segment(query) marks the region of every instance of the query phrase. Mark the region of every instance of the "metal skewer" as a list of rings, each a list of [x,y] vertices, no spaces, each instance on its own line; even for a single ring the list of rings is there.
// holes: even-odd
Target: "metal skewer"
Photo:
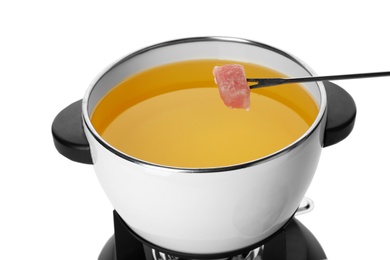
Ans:
[[[264,87],[284,84],[291,83],[297,83],[310,82],[328,80],[338,80],[351,79],[364,78],[377,77],[390,76],[390,71],[385,72],[364,73],[356,74],[349,74],[341,75],[323,76],[307,77],[295,78],[247,78],[247,82],[255,82],[256,84],[249,86],[251,89]]]

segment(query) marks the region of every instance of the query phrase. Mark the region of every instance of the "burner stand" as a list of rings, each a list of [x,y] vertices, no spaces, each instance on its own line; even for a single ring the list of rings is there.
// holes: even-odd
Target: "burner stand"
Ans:
[[[251,248],[221,254],[203,255],[197,255],[171,251],[152,244],[138,236],[129,228],[116,211],[114,211],[114,219],[115,233],[106,243],[99,256],[98,260],[161,260],[208,259],[245,259],[268,260],[325,260],[326,256],[320,244],[310,231],[294,217],[290,221],[287,225],[268,239],[261,245],[255,245]],[[253,256],[252,250],[261,250],[260,254],[256,257],[256,255]],[[253,258],[245,258],[252,253]]]

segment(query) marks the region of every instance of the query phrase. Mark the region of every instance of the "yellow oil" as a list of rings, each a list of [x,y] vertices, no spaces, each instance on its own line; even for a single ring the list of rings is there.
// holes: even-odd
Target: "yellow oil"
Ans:
[[[291,84],[251,90],[251,106],[249,111],[229,108],[223,104],[213,78],[212,71],[214,66],[239,62],[224,60],[193,60],[170,64],[150,69],[130,77],[111,90],[98,104],[91,117],[92,123],[99,134],[110,144],[117,149],[133,157],[146,161],[167,166],[191,168],[219,167],[238,164],[254,160],[271,154],[289,145],[305,133],[318,115],[318,106],[309,93],[298,84]],[[244,66],[247,77],[285,77],[278,72],[254,64],[240,63]]]

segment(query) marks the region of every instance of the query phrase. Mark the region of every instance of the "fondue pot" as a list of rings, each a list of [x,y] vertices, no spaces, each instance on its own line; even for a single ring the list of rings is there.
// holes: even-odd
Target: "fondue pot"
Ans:
[[[314,122],[305,133],[292,143],[280,150],[265,157],[241,164],[207,168],[185,168],[165,166],[138,159],[123,153],[108,143],[98,134],[90,120],[91,115],[98,102],[112,89],[126,78],[141,71],[164,64],[195,59],[219,59],[239,61],[262,65],[291,77],[312,76],[316,74],[299,59],[281,50],[261,43],[243,39],[222,37],[198,37],[175,40],[154,45],[135,52],[119,60],[107,68],[92,82],[83,99],[75,102],[60,112],[53,122],[52,131],[56,148],[63,155],[72,160],[93,165],[99,181],[115,210],[134,233],[151,244],[173,251],[195,254],[218,254],[243,248],[249,248],[260,243],[282,228],[294,216],[311,182],[319,160],[322,148],[336,143],[347,137],[353,128],[356,112],[354,101],[342,88],[330,82],[314,82],[301,84],[318,104],[319,112]]]

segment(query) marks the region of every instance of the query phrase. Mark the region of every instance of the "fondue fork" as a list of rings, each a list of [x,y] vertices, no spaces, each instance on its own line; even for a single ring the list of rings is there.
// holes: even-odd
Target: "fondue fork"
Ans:
[[[247,82],[255,82],[256,84],[250,86],[249,85],[250,89],[265,87],[278,85],[292,83],[296,83],[311,82],[329,80],[336,80],[351,79],[364,78],[377,77],[390,76],[390,71],[385,72],[364,73],[356,74],[349,74],[341,75],[323,76],[306,77],[294,78],[247,78]]]

